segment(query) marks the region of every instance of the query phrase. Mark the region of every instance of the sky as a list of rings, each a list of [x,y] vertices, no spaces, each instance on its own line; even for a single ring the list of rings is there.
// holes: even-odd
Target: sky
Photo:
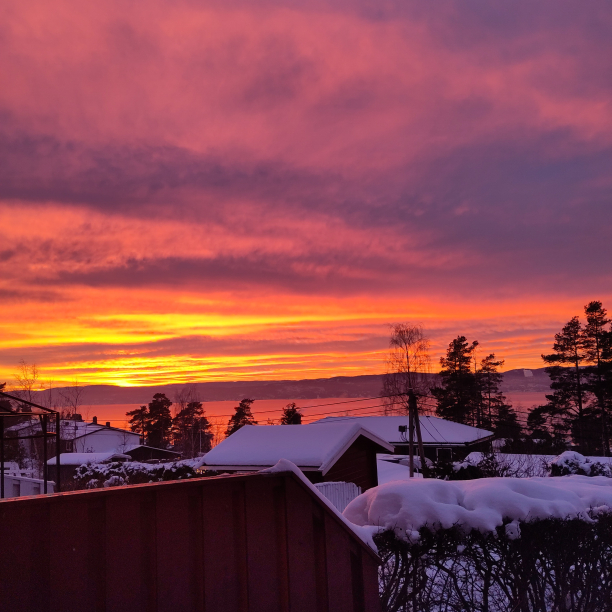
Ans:
[[[612,5],[606,1],[358,0],[261,2],[173,0],[83,2],[7,1],[0,6],[0,376],[10,382],[20,361],[35,363],[46,380],[133,385],[214,380],[311,378],[384,372],[390,323],[421,323],[431,338],[434,363],[457,334],[480,341],[482,354],[493,352],[506,360],[504,369],[543,367],[540,354],[550,350],[555,332],[593,298],[612,308]]]

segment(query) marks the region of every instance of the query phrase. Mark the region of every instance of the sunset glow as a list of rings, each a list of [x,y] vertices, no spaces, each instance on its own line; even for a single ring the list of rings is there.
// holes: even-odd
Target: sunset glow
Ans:
[[[4,2],[0,15],[0,185],[0,382],[11,381],[20,360],[38,364],[44,379],[129,386],[192,381],[313,378],[382,372],[391,322],[420,321],[431,335],[434,361],[458,333],[480,341],[483,351],[506,359],[505,369],[542,367],[541,353],[550,349],[554,333],[592,298],[612,309],[612,173],[612,119],[609,40],[612,12],[605,3],[534,2],[492,3],[442,0],[436,3],[302,2],[170,2],[85,4],[62,0],[55,2]]]

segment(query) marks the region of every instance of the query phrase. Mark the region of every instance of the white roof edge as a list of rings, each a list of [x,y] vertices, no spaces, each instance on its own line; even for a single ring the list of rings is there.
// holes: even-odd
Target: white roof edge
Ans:
[[[221,470],[244,471],[259,471],[273,467],[277,464],[269,465],[270,464],[262,465],[223,465],[202,463],[200,467]],[[317,466],[302,466],[298,465],[299,469],[303,471],[320,471],[321,468]]]
[[[391,452],[395,450],[392,445],[380,438],[370,431],[362,426],[360,426],[351,437],[348,442],[343,445],[331,458],[321,465],[320,470],[324,476],[338,460],[355,441],[358,437],[362,435],[382,447]]]

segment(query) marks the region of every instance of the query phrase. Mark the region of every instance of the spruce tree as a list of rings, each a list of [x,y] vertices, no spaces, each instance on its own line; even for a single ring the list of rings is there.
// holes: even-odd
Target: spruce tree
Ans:
[[[212,441],[211,424],[204,415],[204,411],[202,403],[198,401],[190,401],[177,414],[173,420],[173,436],[175,449],[179,451],[184,458],[191,458],[196,456],[200,452],[204,453],[210,450]]]
[[[245,425],[253,425],[257,424],[251,412],[251,406],[254,402],[254,400],[245,398],[246,399],[241,400],[239,404],[235,409],[235,414],[230,419],[225,434],[226,437],[232,434]]]
[[[585,368],[587,379],[586,387],[593,395],[595,399],[593,407],[601,424],[602,449],[605,456],[609,456],[610,451],[609,442],[609,425],[610,393],[607,372],[612,364],[612,360],[609,356],[610,351],[608,345],[610,341],[610,332],[606,329],[611,320],[607,318],[607,312],[600,301],[592,301],[584,307],[587,323],[583,330],[583,342],[585,359],[590,365]]]
[[[158,448],[165,448],[169,445],[172,423],[172,419],[170,409],[172,402],[165,394],[158,393],[153,396],[153,400],[148,405],[148,414],[146,427],[147,439],[147,445]]]
[[[578,317],[573,317],[555,337],[553,348],[554,352],[548,355],[541,355],[544,362],[551,365],[545,368],[551,380],[551,389],[554,393],[546,395],[547,400],[546,409],[554,422],[558,426],[564,427],[566,433],[571,433],[575,443],[579,450],[589,453],[595,451],[587,429],[593,416],[591,411],[587,409],[587,389],[584,366],[586,361],[585,342],[583,330]]]
[[[474,350],[478,345],[477,340],[469,344],[465,336],[459,336],[450,343],[445,357],[440,358],[442,369],[439,374],[442,381],[442,386],[431,390],[438,403],[436,411],[439,416],[446,419],[466,424],[473,424],[481,404],[481,398],[477,378],[471,367]]]
[[[282,425],[295,424],[301,424],[303,414],[299,410],[294,402],[286,405],[283,409],[283,413],[280,421]]]
[[[521,427],[515,412],[510,405],[506,403],[506,398],[500,389],[504,376],[498,371],[504,364],[504,360],[496,359],[495,354],[490,354],[482,359],[476,376],[478,381],[482,407],[479,411],[476,421],[476,426],[491,427],[497,437],[515,441],[521,437]]]
[[[126,416],[128,416],[131,430],[141,434],[144,443],[146,444],[147,439],[146,438],[147,424],[149,420],[148,413],[148,406],[143,405],[138,408],[131,411],[126,412]]]

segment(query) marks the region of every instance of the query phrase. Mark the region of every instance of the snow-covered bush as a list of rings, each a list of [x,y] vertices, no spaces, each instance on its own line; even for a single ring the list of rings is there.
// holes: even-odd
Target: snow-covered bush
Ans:
[[[74,478],[76,489],[111,487],[126,484],[136,484],[194,478],[202,476],[194,470],[194,460],[188,460],[176,462],[157,464],[149,464],[134,462],[91,463],[82,465],[77,468]]]
[[[466,480],[491,477],[509,477],[524,478],[536,476],[549,476],[549,465],[545,456],[535,455],[504,453],[494,453],[472,452],[463,461],[453,463],[452,473],[448,476],[447,480]]]
[[[612,477],[612,465],[607,458],[586,457],[574,451],[566,451],[556,457],[549,455],[537,455],[502,453],[492,453],[472,452],[463,461],[453,463],[450,471],[438,473],[434,471],[435,476],[447,480],[467,480],[491,477],[507,477],[526,478],[536,476],[557,476],[576,475]]]
[[[379,572],[379,588],[383,612],[506,612],[512,610],[523,612],[609,612],[612,599],[612,516],[605,513],[592,522],[575,519],[547,519],[522,523],[510,522],[491,533],[482,533],[476,530],[466,533],[457,527],[435,531],[422,527],[418,541],[408,542],[389,530],[374,537],[382,562]]]
[[[612,479],[612,468],[610,464],[595,460],[584,456],[579,453],[571,451],[566,451],[554,459],[550,464],[550,476],[580,475],[593,476],[605,476]]]
[[[542,612],[555,611],[602,612],[609,609],[612,598],[612,479],[599,477],[571,476],[564,478],[489,478],[467,481],[448,481],[420,479],[389,483],[369,490],[351,502],[343,513],[347,519],[360,526],[378,527],[379,532],[375,539],[383,562],[380,575],[381,598],[386,612],[500,611]]]

